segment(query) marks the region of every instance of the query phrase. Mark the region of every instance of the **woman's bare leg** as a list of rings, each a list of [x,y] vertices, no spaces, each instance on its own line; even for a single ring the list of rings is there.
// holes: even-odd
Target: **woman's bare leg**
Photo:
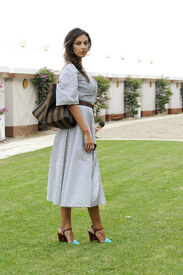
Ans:
[[[60,207],[61,211],[61,226],[66,229],[67,228],[71,228],[71,208],[69,207]]]
[[[61,226],[65,229],[71,228],[72,227],[71,220],[71,208],[69,207],[60,207],[61,211]],[[69,243],[72,243],[73,241],[73,232],[70,230],[65,232],[65,235]],[[59,232],[61,232],[62,234],[62,232],[59,228]]]
[[[92,207],[88,208],[89,214],[94,228],[99,229],[103,227],[102,225],[101,216],[100,218],[99,206],[94,206],[96,207]],[[96,235],[100,241],[100,242],[104,242],[106,237],[105,236],[105,232],[103,228],[102,230],[96,231]],[[93,229],[92,228],[91,226],[90,231],[90,232],[94,233]]]

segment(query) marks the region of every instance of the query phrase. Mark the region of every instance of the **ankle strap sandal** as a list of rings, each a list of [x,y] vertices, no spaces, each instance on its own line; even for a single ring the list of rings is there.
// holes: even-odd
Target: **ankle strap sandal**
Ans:
[[[91,226],[94,232],[95,233],[93,233],[89,231],[88,230],[90,241],[92,241],[97,240],[100,244],[101,242],[96,235],[96,232],[103,229],[103,227],[101,228],[95,228],[93,225]],[[108,243],[112,242],[110,239],[106,238],[104,242],[104,243]]]
[[[63,233],[63,234],[59,232],[58,231],[58,236],[59,242],[67,242],[68,244],[67,236],[66,238],[65,232],[68,231],[72,230],[72,228],[70,228],[64,229],[61,225],[60,229]],[[71,243],[74,244],[79,244],[79,242],[75,240]]]

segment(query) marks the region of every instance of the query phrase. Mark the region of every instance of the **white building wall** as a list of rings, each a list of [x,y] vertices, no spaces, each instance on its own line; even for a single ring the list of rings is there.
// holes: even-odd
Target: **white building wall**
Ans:
[[[180,85],[182,84],[174,82],[173,82],[170,84],[170,88],[173,93],[173,94],[170,98],[169,104],[168,105],[168,109],[181,109],[182,107],[181,101],[180,90]]]
[[[28,87],[25,89],[23,86],[23,78],[14,78],[12,79],[7,79],[5,83],[6,95],[6,106],[8,109],[8,111],[6,115],[6,126],[21,126],[34,125],[38,123],[36,119],[32,114],[32,110],[38,105],[36,104],[37,98],[37,93],[35,89],[31,83],[29,79],[28,82]]]
[[[106,109],[102,109],[100,115],[105,121]]]
[[[5,124],[6,126],[10,126],[14,125],[14,108],[15,108],[14,104],[14,100],[13,85],[13,79],[5,79],[4,83],[5,85],[5,94],[6,92],[5,99],[5,104],[8,110],[8,112],[6,114],[5,120]]]
[[[22,70],[12,72],[4,70],[0,71],[0,83],[3,87],[0,88],[0,108],[7,107],[8,111],[5,118],[7,130],[13,136],[27,134],[37,131],[37,121],[32,114],[32,110],[37,106],[37,92],[31,83],[30,78],[32,78],[37,71],[26,71]],[[103,75],[110,80],[110,87],[108,95],[110,99],[108,103],[108,109],[102,110],[101,115],[108,117],[109,120],[117,120],[123,118],[125,113],[124,106],[124,82],[127,76]],[[141,97],[140,99],[142,115],[153,115],[155,112],[155,85],[156,77],[143,78],[141,90]],[[183,82],[183,79],[172,79],[171,88],[173,94],[167,107],[169,108],[170,112],[177,111],[181,112],[182,108],[180,96],[180,84],[177,88],[177,83]],[[26,90],[23,86],[23,80],[26,76],[29,84]],[[133,78],[137,78],[137,76],[130,76]],[[152,82],[152,87],[150,86],[150,82]]]
[[[146,80],[148,81],[143,81],[142,86],[140,91],[141,93],[140,101],[141,103],[141,111],[154,111],[155,109],[155,82],[153,82],[151,81]],[[151,84],[150,86],[150,82],[151,82]],[[152,85],[152,88],[151,86]]]
[[[0,77],[0,108],[2,108],[6,107],[5,104],[5,93],[4,82],[4,78]]]
[[[112,80],[111,82],[110,80],[110,87],[108,95],[110,99],[108,103],[108,109],[106,109],[106,114],[109,115],[115,114],[119,114],[123,115],[124,113],[124,82],[122,81],[118,81],[119,85],[117,88],[117,81]]]

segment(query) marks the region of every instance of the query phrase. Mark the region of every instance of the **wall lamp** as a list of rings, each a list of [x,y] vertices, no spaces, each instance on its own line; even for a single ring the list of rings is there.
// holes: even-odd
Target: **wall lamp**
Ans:
[[[138,57],[137,60],[139,62],[141,62],[142,61],[140,57]]]
[[[148,61],[152,64],[155,62],[153,61],[155,60],[151,59]]]
[[[25,40],[20,40],[19,43],[20,48],[21,47],[25,47],[27,43]]]
[[[44,51],[48,51],[49,49],[49,45],[46,44],[42,46],[42,47]]]

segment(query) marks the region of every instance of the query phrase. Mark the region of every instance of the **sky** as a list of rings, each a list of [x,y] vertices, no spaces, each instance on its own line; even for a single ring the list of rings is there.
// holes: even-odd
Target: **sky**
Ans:
[[[90,55],[83,59],[83,65],[88,72],[124,75],[152,75],[157,76],[161,75],[171,77],[183,77],[183,39],[182,35],[183,19],[182,11],[183,9],[183,0],[91,0],[93,1],[85,0],[33,0],[29,1],[21,0],[0,0],[0,67],[9,67],[13,72],[13,68],[20,68],[39,69],[44,66],[54,70],[61,70],[64,64],[63,55],[64,52],[63,43],[65,37],[70,30],[76,27],[86,30],[90,34],[92,41],[92,46]],[[20,39],[26,41],[26,45],[23,49],[19,44]],[[43,45],[49,45],[48,51],[43,51]],[[124,56],[123,60],[119,57]],[[141,62],[137,62],[140,58]]]

